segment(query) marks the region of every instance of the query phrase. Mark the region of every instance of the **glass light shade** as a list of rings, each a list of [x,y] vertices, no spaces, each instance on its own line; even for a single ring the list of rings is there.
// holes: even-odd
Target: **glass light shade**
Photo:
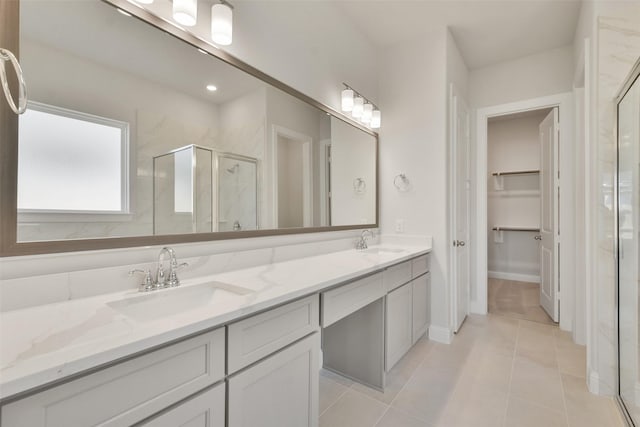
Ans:
[[[197,19],[197,0],[173,0],[173,19],[180,24],[186,26],[195,26]]]
[[[363,107],[363,113],[361,119],[361,121],[365,124],[369,124],[371,121],[372,117],[373,105],[369,103],[365,103]]]
[[[153,0],[136,0],[137,3],[144,4],[151,4],[155,1]]]
[[[343,112],[350,112],[353,110],[354,104],[354,91],[350,89],[346,89],[342,91],[341,101],[342,109]]]
[[[228,5],[220,3],[212,5],[211,16],[211,35],[212,39],[216,44],[223,45],[230,45],[232,42],[233,18],[233,11]]]
[[[354,103],[352,111],[352,116],[355,118],[359,118],[362,116],[364,107],[364,100],[363,98],[358,96],[354,99]]]
[[[372,113],[371,121],[370,126],[373,130],[374,129],[380,128],[381,124],[381,114],[380,110],[373,110]]]

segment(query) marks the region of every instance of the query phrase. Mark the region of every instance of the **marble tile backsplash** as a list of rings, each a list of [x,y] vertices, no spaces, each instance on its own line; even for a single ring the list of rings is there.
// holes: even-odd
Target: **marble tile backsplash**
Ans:
[[[151,269],[155,274],[156,260],[160,247],[137,248],[70,254],[61,254],[8,258],[0,259],[0,312],[120,291],[135,290],[142,278],[128,276],[128,271],[134,268]],[[359,230],[341,232],[319,233],[295,236],[279,236],[195,244],[172,245],[181,262],[188,262],[190,266],[180,271],[180,278],[183,280],[272,263],[285,261],[354,248],[356,239],[360,234]],[[425,240],[425,236],[384,237],[383,242],[408,244]]]

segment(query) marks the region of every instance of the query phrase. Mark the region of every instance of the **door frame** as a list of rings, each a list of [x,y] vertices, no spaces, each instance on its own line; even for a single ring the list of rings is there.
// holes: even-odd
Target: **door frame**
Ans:
[[[472,113],[466,101],[461,96],[460,92],[454,84],[450,84],[449,99],[449,131],[450,139],[449,166],[450,176],[449,183],[450,228],[449,242],[453,242],[456,238],[457,189],[456,185],[457,181],[456,155],[457,141],[457,115],[456,104],[457,100],[461,100],[468,112],[468,123],[467,125],[469,134],[468,159],[468,171],[469,185],[471,186],[472,176],[472,148],[471,133]],[[453,331],[456,331],[457,326],[458,293],[457,266],[457,248],[452,243],[449,247],[450,254],[451,300],[451,305],[450,322]],[[472,272],[471,264],[472,256],[472,248],[470,244],[472,231],[471,226],[470,212],[472,199],[471,188],[469,188],[468,197],[469,195],[467,218],[467,239],[469,246],[467,246],[468,256],[467,255],[469,288],[467,290],[467,315],[471,312],[471,308],[470,304]]]
[[[572,221],[575,210],[573,189],[575,189],[574,174],[574,119],[573,92],[567,92],[558,94],[477,109],[476,117],[476,154],[475,158],[476,176],[475,196],[476,208],[475,235],[475,254],[474,258],[476,265],[475,277],[476,283],[476,296],[471,299],[469,308],[472,313],[484,314],[488,312],[488,263],[487,245],[488,241],[487,224],[487,171],[488,118],[547,108],[558,107],[560,120],[559,157],[560,182],[561,194],[559,206],[559,228],[562,232],[559,252],[561,293],[556,289],[558,297],[565,295],[560,301],[560,329],[571,331],[573,327],[574,298],[575,294],[574,279],[575,275],[574,266],[575,243]]]
[[[298,141],[302,144],[303,180],[303,227],[308,227],[313,225],[313,177],[312,173],[313,163],[313,154],[312,145],[313,139],[307,135],[279,125],[272,125],[272,137],[268,149],[271,159],[271,166],[272,198],[271,196],[272,208],[273,222],[277,227],[278,218],[278,137],[282,137],[293,140]]]

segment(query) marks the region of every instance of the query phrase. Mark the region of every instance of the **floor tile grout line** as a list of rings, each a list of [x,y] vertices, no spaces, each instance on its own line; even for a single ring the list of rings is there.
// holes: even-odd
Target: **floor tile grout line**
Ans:
[[[565,414],[565,419],[567,427],[569,427],[570,423],[568,413],[569,413],[567,405],[566,400],[565,390],[561,372],[560,371],[560,364],[558,354],[557,341],[554,335],[554,348],[556,360],[558,375],[560,380],[560,384],[562,392],[563,405]]]
[[[504,413],[503,415],[502,426],[506,426],[507,418],[508,411],[511,398],[511,393],[513,377],[514,372],[518,346],[520,335],[521,326],[521,322],[519,319],[518,323],[518,327],[516,333],[516,338],[512,358],[512,363],[509,381],[509,384],[507,392],[507,401],[505,407]]]
[[[339,401],[351,388],[351,386],[347,387],[329,378],[326,378],[329,380],[335,382],[340,385],[344,387],[345,389],[327,408],[318,415],[318,419]]]

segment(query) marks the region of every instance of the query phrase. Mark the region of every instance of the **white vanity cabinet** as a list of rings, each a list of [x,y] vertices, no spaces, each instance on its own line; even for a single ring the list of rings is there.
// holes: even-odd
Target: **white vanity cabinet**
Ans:
[[[149,420],[140,424],[139,427],[225,427],[225,383],[223,382],[193,397]]]
[[[412,298],[413,294],[412,283],[408,283],[387,294],[386,301],[386,351],[385,366],[387,371],[393,367],[411,347],[413,343],[412,338],[413,331]]]
[[[221,328],[134,358],[8,404],[1,408],[2,427],[42,427],[131,426],[224,379],[225,355],[225,330]]]
[[[319,414],[319,358],[320,338],[317,332],[305,338],[229,378],[228,401],[228,427],[317,427]]]
[[[427,331],[430,319],[430,290],[429,255],[423,255],[412,260],[390,267],[384,271],[384,284],[389,293],[386,297],[385,324],[385,371],[389,371]]]

